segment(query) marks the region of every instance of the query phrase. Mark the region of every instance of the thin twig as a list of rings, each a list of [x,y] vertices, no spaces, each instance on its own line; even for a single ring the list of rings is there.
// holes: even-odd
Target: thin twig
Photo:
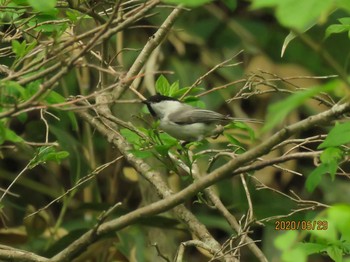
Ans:
[[[76,184],[58,197],[54,199],[44,206],[40,208],[33,213],[29,214],[28,215],[23,218],[26,219],[46,209],[52,205],[52,204],[56,203],[73,191],[74,191],[82,185],[90,180],[100,173],[101,171],[120,160],[124,157],[120,156],[115,159],[98,167],[93,171],[89,174],[79,179]]]
[[[34,156],[34,158],[28,162],[26,166],[20,171],[18,175],[14,178],[10,184],[3,193],[1,197],[0,198],[0,203],[2,202],[3,198],[7,195],[11,188],[17,181],[22,175],[25,171],[27,171],[32,163],[32,160],[37,156]]]
[[[294,124],[287,126],[270,137],[254,148],[238,156],[209,174],[202,177],[182,190],[174,194],[169,192],[166,196],[162,193],[165,198],[156,202],[140,208],[116,219],[107,222],[101,225],[98,230],[98,236],[101,237],[109,232],[121,229],[133,223],[142,217],[160,213],[175,207],[187,199],[207,187],[225,178],[232,176],[233,170],[237,169],[241,166],[269,152],[273,147],[294,134],[312,127],[317,124],[326,123],[350,111],[350,103],[335,105],[331,109],[309,117]],[[157,179],[150,170],[150,167],[133,158],[131,154],[127,153],[128,148],[122,138],[115,133],[110,131],[96,119],[85,113],[80,115],[99,131],[103,133],[108,133],[109,141],[117,145],[120,150],[126,157],[130,163],[136,163],[134,167],[142,174],[147,175],[147,179]],[[61,252],[56,255],[53,259],[55,261],[65,258],[64,262],[72,258],[72,254],[77,254],[78,250],[84,249],[88,243],[95,240],[91,238],[91,231],[84,234]],[[160,180],[157,183],[158,191],[164,182]],[[121,147],[121,143],[125,148]]]
[[[130,79],[139,73],[141,69],[155,48],[159,46],[173,25],[175,21],[183,11],[182,6],[177,6],[166,19],[156,32],[156,33],[151,36],[146,44],[128,71],[124,78],[121,79],[120,84],[117,88],[113,90],[112,95],[114,100],[118,99],[132,83],[128,81],[123,81],[126,79]]]
[[[211,69],[203,75],[198,78],[182,96],[181,96],[180,100],[184,99],[192,90],[194,88],[199,85],[200,85],[203,80],[204,79],[213,72],[220,68],[225,66],[228,63],[238,56],[243,52],[243,50],[239,51],[239,52],[228,59],[216,65]],[[233,65],[235,66],[241,63],[237,63]]]

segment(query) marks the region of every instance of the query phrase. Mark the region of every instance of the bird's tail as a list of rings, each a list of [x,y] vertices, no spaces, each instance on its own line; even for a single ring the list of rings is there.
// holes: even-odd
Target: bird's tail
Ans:
[[[233,121],[241,122],[252,123],[264,124],[264,121],[263,120],[255,119],[243,118],[239,118],[229,117],[230,120]]]

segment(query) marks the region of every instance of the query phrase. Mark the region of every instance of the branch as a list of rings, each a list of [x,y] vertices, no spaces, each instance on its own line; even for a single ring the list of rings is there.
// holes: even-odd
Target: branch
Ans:
[[[215,191],[210,188],[206,188],[205,192],[208,198],[212,201],[214,205],[220,213],[226,220],[233,229],[238,233],[241,231],[240,226],[236,219],[229,211],[225,206],[220,199],[214,192]],[[253,254],[254,254],[259,261],[263,262],[267,262],[267,259],[262,251],[254,242],[249,236],[245,235],[244,241]]]
[[[315,125],[327,123],[345,113],[350,111],[350,103],[345,103],[340,105],[336,105],[331,109],[313,116],[311,116],[304,120],[286,127],[275,134],[256,147],[238,156],[234,159],[207,175],[203,177],[179,192],[164,199],[145,207],[141,208],[123,216],[118,219],[108,222],[101,228],[101,233],[109,230],[113,228],[115,230],[121,229],[126,222],[132,220],[136,220],[140,217],[161,213],[183,202],[190,197],[194,196],[198,192],[211,185],[219,181],[229,177],[236,168],[261,156],[269,152],[272,147],[277,144],[296,133],[307,129]]]
[[[108,140],[119,147],[128,160],[132,162],[134,167],[136,167],[138,172],[144,174],[148,180],[157,179],[160,184],[166,192],[159,192],[159,185],[157,191],[163,195],[164,199],[158,201],[147,206],[138,209],[101,225],[97,231],[95,236],[100,237],[107,234],[121,229],[137,221],[141,218],[162,213],[178,205],[207,187],[214,184],[219,181],[232,176],[232,172],[241,166],[254,160],[267,153],[276,145],[296,133],[302,131],[306,130],[316,125],[327,123],[350,111],[350,103],[343,103],[345,104],[335,105],[329,110],[307,118],[301,121],[284,128],[256,147],[240,155],[214,171],[198,180],[184,189],[174,194],[167,188],[166,184],[162,181],[157,173],[151,170],[149,166],[144,162],[136,158],[128,152],[128,147],[123,138],[115,133],[109,132],[108,136]],[[75,256],[73,255],[85,248],[96,239],[90,239],[91,234],[90,230],[53,258],[56,261],[67,261]],[[100,131],[105,131],[97,122],[100,121],[85,113],[80,115],[87,120]],[[210,235],[207,235],[206,239],[210,239]],[[121,147],[120,143],[124,144]]]
[[[107,137],[107,140],[115,145],[130,164],[156,189],[157,193],[162,199],[174,194],[163,180],[161,174],[150,170],[152,169],[147,163],[142,160],[138,159],[133,155],[128,152],[132,148],[117,131],[119,127],[115,122],[122,123],[111,116],[112,114],[108,106],[111,96],[107,93],[99,95],[96,99],[97,107],[95,111],[98,116],[103,116],[104,118],[98,119],[93,117],[85,112],[79,114],[94,127]],[[150,39],[130,69],[126,76],[118,83],[124,85],[125,89],[129,86],[129,83],[139,71],[151,53],[162,41],[181,12],[181,8],[177,7],[167,18],[156,33]],[[221,248],[219,244],[210,234],[204,225],[184,206],[180,205],[173,210],[178,219],[188,226],[190,232],[218,253]],[[97,235],[86,234],[80,241],[73,253],[79,252],[87,246],[89,242],[95,241]],[[64,250],[54,258],[59,260],[69,254],[70,250]],[[120,84],[115,90],[121,90]]]
[[[189,88],[180,98],[180,100],[183,100],[191,91],[194,88],[201,84],[204,79],[209,75],[218,69],[223,67],[228,63],[238,56],[243,52],[243,50],[239,51],[239,52],[228,59],[216,65],[211,69],[203,75],[198,78]]]
[[[33,81],[50,73],[60,68],[60,71],[59,71],[47,81],[40,86],[39,91],[26,101],[16,106],[16,108],[10,109],[7,111],[0,113],[0,118],[8,117],[18,111],[29,107],[42,96],[46,92],[62,77],[69,72],[69,70],[74,64],[78,59],[84,55],[103,40],[107,39],[114,34],[124,29],[131,24],[142,18],[148,11],[156,6],[160,2],[157,0],[146,4],[143,8],[134,14],[130,15],[127,19],[111,29],[108,28],[112,25],[113,19],[111,19],[105,24],[99,27],[99,31],[93,31],[95,32],[94,36],[83,48],[77,55],[75,55],[69,60],[64,63],[58,62],[53,65],[45,70],[45,74],[40,74],[38,73],[29,77],[25,79],[21,79],[19,82],[23,85],[28,83],[28,80]],[[15,78],[19,77],[19,73],[16,73],[1,81],[6,81]],[[71,44],[59,48],[63,49],[72,45],[78,39],[73,37],[74,41],[68,43]],[[45,61],[36,67],[38,71],[38,69],[44,66],[47,61]],[[61,53],[57,50],[54,50],[59,53],[54,55],[57,57]],[[25,72],[21,72],[22,74]]]
[[[10,247],[4,245],[0,245],[0,260],[3,261],[12,261],[31,262],[46,262],[51,261],[48,259],[40,256],[28,251],[20,250]]]
[[[314,158],[319,155],[320,155],[321,151],[317,151],[313,152],[302,152],[283,156],[271,159],[265,160],[255,163],[242,167],[238,168],[231,173],[235,175],[247,172],[259,170],[265,168],[265,167],[274,165],[296,159],[313,158]]]
[[[115,131],[118,128],[111,122],[106,120],[102,123],[100,119],[90,115],[85,112],[79,112],[80,116],[91,124],[98,131],[107,138],[108,141],[118,148],[120,152],[125,158],[135,169],[141,175],[156,189],[158,195],[162,198],[167,198],[173,195],[173,193],[162,179],[161,174],[155,171],[145,162],[141,159],[136,158],[136,157],[128,151],[132,148],[119,133]],[[183,205],[180,205],[174,208],[174,213],[179,220],[186,224],[190,232],[217,253],[221,254],[220,250],[221,248],[219,244],[211,235],[205,226]],[[53,257],[51,261],[60,261],[58,262],[70,261],[79,254],[92,243],[107,233],[116,230],[108,225],[109,221],[101,225],[93,235],[91,230],[87,232],[65,249]],[[140,218],[145,216],[141,210],[141,213],[134,213],[129,221],[128,215],[122,222],[122,228],[132,224]],[[152,209],[150,214],[158,214],[157,209]],[[105,118],[105,112],[102,113]]]
[[[222,202],[219,196],[215,192],[214,188],[211,186],[203,190],[205,195],[219,212],[226,220],[231,227],[238,235],[242,235],[241,241],[246,243],[251,252],[257,257],[259,261],[263,262],[267,262],[267,259],[261,250],[247,234],[242,234],[242,230],[246,232],[249,230],[242,229],[240,225],[237,221],[234,215],[232,215]],[[196,180],[201,178],[200,172],[197,172],[198,168],[196,164],[192,164],[192,175]],[[236,249],[237,252],[240,249]],[[192,159],[192,154],[191,157]]]
[[[182,242],[180,245],[178,249],[177,256],[176,254],[175,262],[180,262],[184,261],[184,255],[186,246],[187,247],[193,246],[197,248],[201,248],[213,254],[214,250],[210,250],[212,249],[204,243],[198,240],[188,240],[190,241]]]
[[[112,94],[113,96],[113,101],[119,98],[132,83],[130,80],[134,78],[138,74],[149,57],[155,48],[157,48],[165,38],[167,34],[170,30],[178,16],[180,15],[183,9],[180,5],[174,9],[160,27],[155,34],[151,36],[139,55],[135,60],[133,64],[126,74],[126,76],[121,79],[119,87],[113,90]]]

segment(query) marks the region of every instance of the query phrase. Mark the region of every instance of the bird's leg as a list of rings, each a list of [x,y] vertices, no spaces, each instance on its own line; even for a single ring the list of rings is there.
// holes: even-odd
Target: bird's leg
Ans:
[[[181,144],[182,148],[186,148],[184,147],[190,143],[191,142],[187,141],[182,141]]]
[[[181,148],[177,148],[177,151],[181,156],[183,153],[186,149],[186,145],[187,145],[191,142],[187,141],[184,141],[180,142],[180,144]]]
[[[216,127],[213,132],[213,136],[212,134],[211,138],[216,139],[222,134],[223,134],[224,130],[224,127],[221,125],[216,125]]]

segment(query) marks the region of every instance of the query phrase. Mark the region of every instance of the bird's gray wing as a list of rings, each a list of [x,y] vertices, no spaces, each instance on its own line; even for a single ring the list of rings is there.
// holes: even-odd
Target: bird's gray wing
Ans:
[[[222,114],[209,110],[202,109],[196,108],[192,108],[187,111],[183,111],[179,113],[176,112],[169,115],[169,118],[174,122],[181,125],[197,123],[207,123],[205,124],[217,123],[226,121],[230,121],[231,119],[230,117],[222,115]]]

